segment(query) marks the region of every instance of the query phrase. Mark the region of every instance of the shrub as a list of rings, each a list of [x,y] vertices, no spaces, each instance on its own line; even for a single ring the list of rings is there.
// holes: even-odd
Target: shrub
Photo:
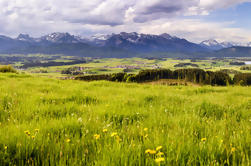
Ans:
[[[236,74],[234,77],[233,82],[234,80],[234,84],[246,86],[249,85],[251,85],[251,73],[239,73],[241,74]]]
[[[10,65],[3,65],[5,66],[0,66],[0,72],[5,73],[17,73],[17,71]]]
[[[218,72],[220,71],[216,72],[211,72],[210,78],[211,80],[211,85],[216,85],[223,86],[230,85],[228,84],[232,83],[231,77],[227,74],[222,72]]]
[[[103,74],[105,75],[92,75],[82,76],[78,76],[74,79],[78,80],[91,81],[93,81],[106,80],[110,80],[111,79],[111,75],[107,75]]]
[[[127,79],[127,74],[125,73],[115,73],[111,75],[110,81],[125,82]]]
[[[232,65],[241,66],[246,64],[243,62],[231,62],[228,64]]]
[[[176,67],[185,67],[189,66],[194,67],[199,67],[199,65],[191,63],[180,63],[173,66]]]
[[[251,70],[251,65],[245,65],[247,66],[243,66],[239,69],[242,70]]]

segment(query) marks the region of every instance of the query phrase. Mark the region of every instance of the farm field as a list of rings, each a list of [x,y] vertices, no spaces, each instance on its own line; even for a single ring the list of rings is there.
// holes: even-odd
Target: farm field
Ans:
[[[47,55],[34,54],[30,55],[0,55],[0,60],[1,64],[10,64],[16,68],[18,68],[21,72],[35,75],[46,76],[57,78],[62,77],[69,77],[69,74],[62,74],[62,71],[69,69],[71,69],[79,74],[91,75],[106,74],[116,73],[123,72],[135,74],[142,70],[149,69],[157,69],[161,68],[174,70],[182,68],[199,68],[208,71],[212,71],[229,70],[227,72],[231,75],[235,74],[236,72],[249,73],[251,72],[250,70],[240,70],[243,65],[230,65],[231,62],[241,62],[250,61],[250,58],[231,58],[219,59],[215,58],[201,59],[163,58],[98,58],[100,59],[93,58],[73,57],[69,56],[55,55]],[[66,63],[60,65],[59,63]],[[38,66],[42,64],[45,66]]]
[[[241,165],[246,166],[251,164],[251,92],[250,87],[231,86],[225,87],[197,86],[167,86],[160,84],[150,84],[120,83],[103,81],[95,82],[89,82],[69,80],[62,80],[40,76],[35,74],[0,74],[0,165],[135,165]]]

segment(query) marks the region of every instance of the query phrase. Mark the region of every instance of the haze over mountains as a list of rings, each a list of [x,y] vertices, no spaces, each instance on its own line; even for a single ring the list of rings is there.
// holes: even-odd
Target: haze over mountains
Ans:
[[[119,57],[117,58],[126,57],[139,56],[152,54],[152,56],[157,55],[167,55],[172,53],[175,54],[191,56],[251,56],[251,42],[246,44],[242,44],[227,42],[220,43],[215,40],[208,40],[204,41],[199,44],[193,43],[183,39],[167,34],[156,35],[132,33],[120,32],[122,33],[108,35],[98,34],[88,38],[84,38],[79,36],[75,36],[68,33],[54,33],[37,38],[33,38],[26,34],[21,34],[16,38],[12,38],[4,36],[0,36],[0,53],[5,54],[28,54],[32,53],[55,54],[59,54],[92,57]]]

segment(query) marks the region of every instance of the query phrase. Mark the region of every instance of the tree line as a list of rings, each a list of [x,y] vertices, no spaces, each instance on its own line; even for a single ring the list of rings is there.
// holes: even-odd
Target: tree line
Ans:
[[[205,71],[201,69],[180,69],[172,71],[173,70],[165,69],[151,69],[147,70],[143,70],[136,74],[119,73],[100,75],[96,75],[78,76],[74,79],[79,80],[91,81],[104,80],[120,82],[133,82],[140,83],[160,80],[161,79],[171,79],[184,80],[188,82],[192,82],[197,84],[210,85],[226,86],[235,84],[236,85],[251,85],[251,73],[249,74],[244,74],[240,73],[236,74],[235,75],[233,79],[229,76],[229,74],[219,71],[214,72],[210,71]]]
[[[57,61],[43,62],[38,61],[32,62],[28,62],[23,64],[22,68],[27,69],[25,68],[38,67],[45,67],[58,66],[73,65],[78,64],[82,64],[87,62],[84,60],[74,60],[76,61],[68,62],[55,62]]]

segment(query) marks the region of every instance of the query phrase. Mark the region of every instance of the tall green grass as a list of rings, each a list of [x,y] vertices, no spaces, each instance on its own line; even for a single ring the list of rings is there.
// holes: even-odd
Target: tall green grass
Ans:
[[[251,149],[251,92],[249,87],[212,87],[208,86],[200,87],[179,86],[173,87],[157,85],[148,85],[106,82],[84,82],[68,80],[64,81],[54,79],[34,77],[20,74],[0,74],[0,165],[106,165],[210,165],[250,165]]]

